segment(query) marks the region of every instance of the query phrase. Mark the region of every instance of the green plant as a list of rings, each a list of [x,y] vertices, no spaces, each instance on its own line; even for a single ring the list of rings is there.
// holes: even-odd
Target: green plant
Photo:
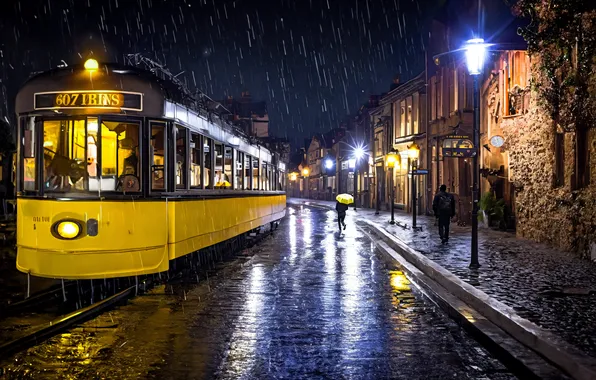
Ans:
[[[492,192],[485,192],[481,197],[479,204],[480,209],[488,216],[489,222],[493,221],[500,225],[505,222],[505,203],[503,199],[497,200],[495,196]],[[483,221],[483,215],[481,212],[478,216],[480,221]]]

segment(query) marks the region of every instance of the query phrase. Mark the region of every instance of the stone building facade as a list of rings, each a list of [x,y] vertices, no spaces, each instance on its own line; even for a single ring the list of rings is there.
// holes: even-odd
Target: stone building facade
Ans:
[[[584,257],[596,259],[596,129],[594,123],[587,133],[586,162],[590,180],[587,184],[578,185],[576,177],[576,142],[574,129],[556,124],[548,115],[530,84],[531,76],[540,75],[535,65],[538,57],[530,57],[524,52],[505,52],[498,58],[483,87],[482,127],[485,132],[480,145],[490,144],[489,138],[497,134],[502,134],[505,143],[499,148],[490,147],[491,153],[482,152],[483,164],[494,169],[503,165],[505,170],[498,173],[507,180],[503,195],[511,204],[516,218],[516,231],[519,236],[546,243],[564,250],[577,252]],[[506,83],[508,79],[507,70],[518,77]]]

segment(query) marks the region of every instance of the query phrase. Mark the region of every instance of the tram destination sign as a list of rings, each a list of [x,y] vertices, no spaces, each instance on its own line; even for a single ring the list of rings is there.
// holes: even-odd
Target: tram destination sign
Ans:
[[[143,111],[143,93],[115,91],[74,91],[52,92],[34,93],[34,110],[74,109],[97,108],[114,108],[123,110],[138,111]]]

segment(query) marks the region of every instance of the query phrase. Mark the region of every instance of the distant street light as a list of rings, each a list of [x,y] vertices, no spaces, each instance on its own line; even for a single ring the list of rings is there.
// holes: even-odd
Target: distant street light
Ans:
[[[293,172],[291,173],[290,174],[290,181],[296,181],[298,176],[298,173]]]
[[[394,203],[395,203],[394,199],[395,195],[394,190],[394,168],[400,168],[398,157],[398,153],[396,150],[392,150],[392,151],[388,153],[386,160],[387,167],[391,169],[390,179],[391,197],[391,217],[390,224],[395,224],[394,215]]]
[[[355,160],[354,167],[354,210],[356,210],[358,195],[357,190],[358,192],[358,177],[357,179],[358,173],[358,166],[360,159],[364,157],[365,152],[363,147],[360,145],[355,147],[353,154]]]
[[[473,128],[473,141],[475,153],[473,157],[473,197],[472,220],[471,255],[471,259],[470,268],[479,268],[478,251],[478,218],[479,184],[480,171],[479,162],[479,147],[480,143],[479,138],[480,130],[479,132],[480,122],[479,105],[480,101],[479,96],[479,81],[478,76],[482,73],[487,46],[482,38],[468,40],[464,47],[469,74],[473,76],[474,95],[473,98],[474,109]]]
[[[416,229],[417,207],[417,185],[416,187],[417,174],[416,172],[418,164],[418,160],[420,152],[420,148],[415,142],[408,147],[408,154],[411,159],[411,174],[412,210],[412,227]]]
[[[303,176],[305,176],[305,177],[309,175],[309,170],[308,168],[304,168],[302,171]]]
[[[333,168],[333,161],[331,159],[327,159],[326,161],[325,159],[325,168],[328,169],[328,170]]]

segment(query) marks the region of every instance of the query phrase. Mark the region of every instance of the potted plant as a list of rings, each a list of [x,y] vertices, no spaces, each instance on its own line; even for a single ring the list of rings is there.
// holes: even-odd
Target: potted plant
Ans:
[[[495,196],[492,192],[487,192],[482,195],[479,203],[479,207],[482,212],[478,214],[479,221],[482,221],[486,223],[491,227],[495,226],[498,228],[503,229],[505,225],[505,203],[503,199],[497,200]]]

